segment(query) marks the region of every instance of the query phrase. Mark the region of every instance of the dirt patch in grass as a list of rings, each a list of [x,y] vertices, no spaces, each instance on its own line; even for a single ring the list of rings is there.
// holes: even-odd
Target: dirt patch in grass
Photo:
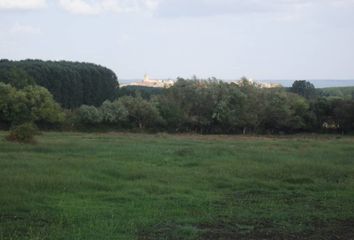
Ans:
[[[204,240],[260,240],[258,239],[267,240],[280,240],[284,239],[291,240],[345,240],[354,240],[354,219],[349,219],[347,220],[339,220],[327,222],[320,221],[314,222],[309,224],[311,230],[303,232],[293,232],[275,225],[270,222],[266,222],[244,223],[240,224],[220,221],[220,222],[199,225],[202,235],[197,239]]]

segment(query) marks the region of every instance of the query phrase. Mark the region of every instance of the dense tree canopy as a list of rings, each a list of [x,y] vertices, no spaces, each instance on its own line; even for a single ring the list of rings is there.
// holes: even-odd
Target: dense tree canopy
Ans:
[[[303,80],[298,80],[294,82],[290,90],[295,93],[304,97],[308,99],[314,99],[316,96],[316,91],[314,86],[311,82]]]
[[[52,94],[55,100],[65,108],[75,108],[84,104],[98,106],[108,99],[114,99],[118,85],[117,77],[114,72],[104,67],[95,64],[74,62],[60,61],[52,61],[30,60],[16,61],[0,60],[0,82],[8,83],[17,88],[22,88],[28,85],[36,84],[47,88]]]
[[[6,123],[13,126],[18,125],[29,122],[33,122],[33,123],[41,121],[51,123],[60,122],[64,117],[59,106],[53,99],[52,95],[45,88],[36,86],[28,86],[24,88],[19,90],[15,88],[8,84],[0,83],[0,122]]]
[[[119,90],[116,75],[110,70],[97,65],[84,63],[40,61],[36,60],[28,60],[16,62],[0,60],[0,127],[5,128],[11,125],[17,126],[25,123],[34,123],[40,126],[63,119],[63,113],[54,99],[65,108],[66,117],[63,126],[71,128],[75,128],[134,129],[154,129],[158,131],[212,133],[282,133],[336,131],[343,133],[354,132],[354,100],[349,96],[353,89],[340,89],[344,96],[336,95],[329,95],[328,92],[315,89],[314,85],[307,81],[295,81],[291,88],[264,88],[260,85],[244,79],[238,82],[224,82],[214,78],[208,79],[187,79],[179,78],[172,88],[160,89],[141,87],[126,87]]]
[[[79,122],[84,124],[87,126],[93,126],[99,124],[109,125],[112,126],[112,124],[117,126],[129,128],[137,128],[141,129],[146,128],[150,128],[159,125],[161,125],[163,121],[157,108],[152,101],[145,100],[139,96],[137,97],[125,96],[113,102],[106,101],[98,108],[92,106],[88,106],[84,105],[80,107],[77,113],[78,114]]]
[[[79,112],[81,122],[89,125],[116,126],[120,128],[152,128],[174,132],[223,133],[269,133],[274,134],[304,132],[337,131],[344,133],[354,131],[354,101],[336,98],[326,98],[312,90],[312,84],[300,82],[300,89],[305,90],[299,93],[294,93],[294,89],[278,88],[267,89],[246,80],[236,83],[227,83],[213,78],[204,80],[198,79],[184,79],[180,78],[173,87],[159,91],[144,92],[144,99],[139,88],[136,92],[130,92],[125,96],[120,96],[118,100],[104,102],[99,108],[82,106]],[[298,86],[299,82],[295,82],[294,87]]]

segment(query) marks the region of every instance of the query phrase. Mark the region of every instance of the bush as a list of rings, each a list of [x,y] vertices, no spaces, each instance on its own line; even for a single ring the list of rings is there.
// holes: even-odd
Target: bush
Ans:
[[[30,122],[55,124],[60,123],[64,121],[64,115],[58,103],[55,102],[52,96],[46,88],[35,86],[28,86],[22,89],[17,89],[8,84],[4,84],[0,82],[0,121],[7,122],[13,126],[16,126],[20,124]]]
[[[106,123],[121,123],[127,120],[129,112],[128,111],[122,103],[121,101],[117,101],[111,102],[108,100],[103,103],[99,109],[100,113],[102,117],[102,121]]]
[[[78,110],[79,123],[80,122],[86,124],[93,124],[91,125],[97,124],[102,122],[102,116],[97,108],[93,106],[82,105]]]
[[[9,141],[25,143],[35,143],[34,136],[38,134],[39,132],[36,126],[32,123],[25,123],[12,128],[9,134],[6,138]]]

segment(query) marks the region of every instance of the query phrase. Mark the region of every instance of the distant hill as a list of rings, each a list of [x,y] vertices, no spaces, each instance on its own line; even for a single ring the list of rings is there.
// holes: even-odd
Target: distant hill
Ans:
[[[262,80],[256,79],[257,82],[268,84],[279,84],[283,86],[284,87],[291,87],[294,81],[297,80],[305,80],[309,81],[314,84],[315,88],[322,88],[339,87],[343,87],[354,86],[354,79],[344,80],[318,80],[304,79],[284,80],[276,80],[266,79]],[[141,81],[141,79],[119,79],[123,86],[124,85],[129,85],[132,83]],[[228,79],[223,80],[226,82],[234,82],[240,80],[238,79],[232,80]]]
[[[267,83],[275,83],[280,84],[285,87],[291,87],[294,81],[297,80],[305,80],[311,82],[317,88],[322,88],[339,87],[343,87],[354,86],[354,80],[320,80],[302,79],[297,79],[293,80],[260,80],[260,82]]]

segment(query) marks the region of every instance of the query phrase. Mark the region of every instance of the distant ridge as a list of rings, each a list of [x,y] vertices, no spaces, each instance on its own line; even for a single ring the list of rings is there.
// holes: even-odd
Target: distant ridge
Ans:
[[[329,80],[323,79],[317,79],[313,80],[309,79],[295,79],[298,80],[304,80],[309,81],[314,84],[315,87],[318,88],[338,87],[343,87],[354,86],[354,79],[350,80],[333,80],[327,79]],[[260,80],[260,82],[267,83],[276,83],[280,84],[285,87],[291,87],[293,83],[296,80]]]
[[[269,84],[280,84],[285,87],[291,87],[291,86],[295,80],[305,80],[309,81],[314,84],[316,88],[340,87],[343,87],[354,86],[354,79],[342,80],[335,80],[327,79],[329,80],[323,79],[317,79],[313,80],[309,79],[297,79],[293,80],[257,80],[257,82],[259,82]],[[120,79],[120,83],[122,83],[122,85],[128,85],[135,82],[141,81],[142,80],[132,79]],[[224,80],[227,82],[232,82],[236,80],[234,80]]]

